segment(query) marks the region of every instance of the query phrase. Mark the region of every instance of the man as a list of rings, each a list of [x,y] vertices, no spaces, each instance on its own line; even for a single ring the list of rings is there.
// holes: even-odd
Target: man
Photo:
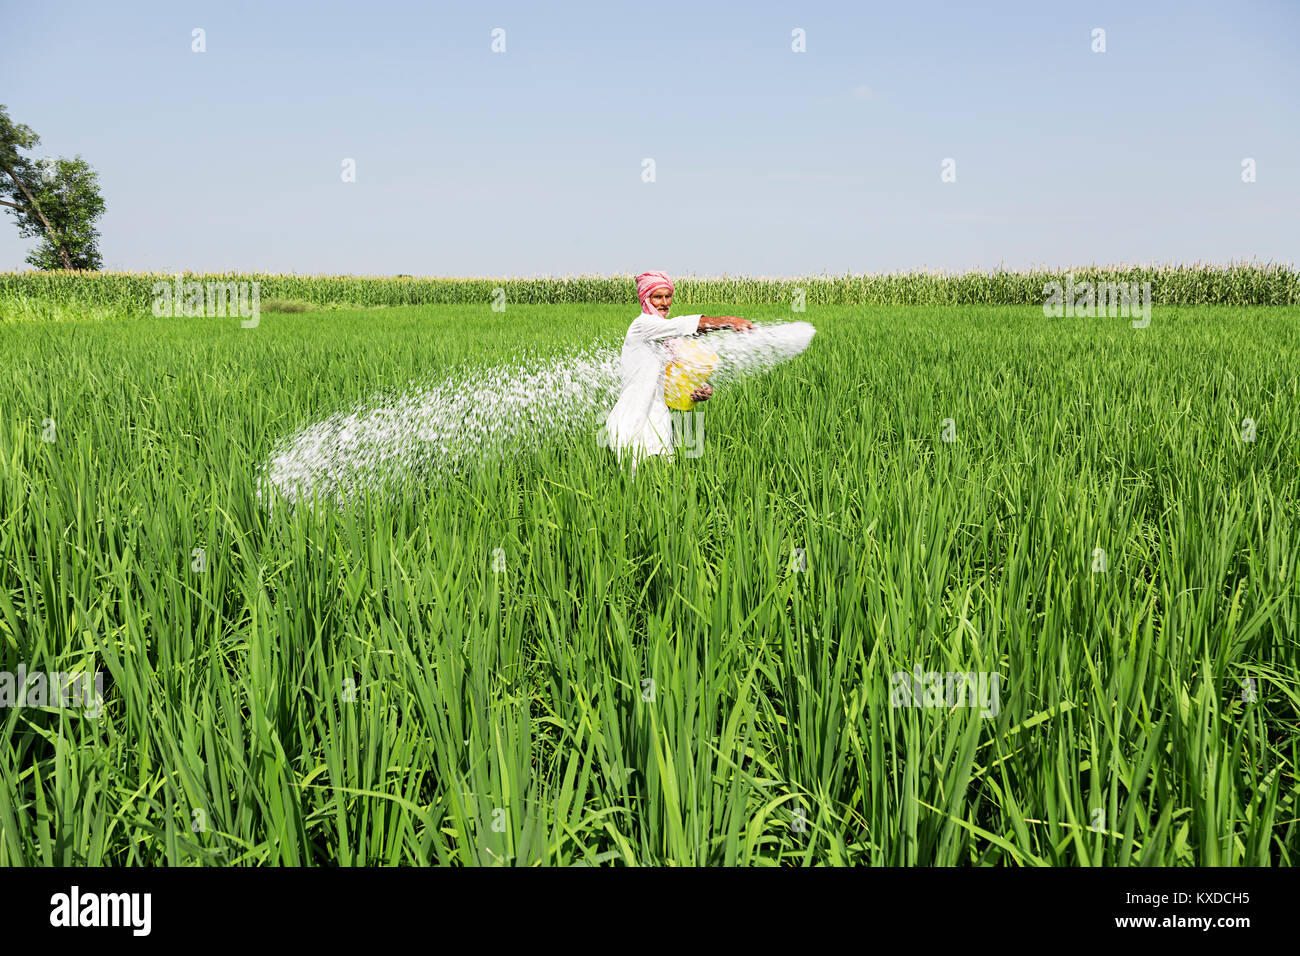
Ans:
[[[664,272],[648,272],[637,276],[637,295],[643,311],[631,324],[626,335],[621,357],[622,389],[617,403],[606,419],[606,432],[610,447],[621,461],[625,453],[631,456],[634,470],[637,462],[650,455],[663,455],[671,460],[673,456],[671,415],[665,400],[665,344],[672,339],[725,328],[748,332],[753,326],[748,320],[733,316],[715,317],[696,315],[668,318],[675,287]],[[712,395],[711,385],[703,384],[691,394],[692,401],[705,401]]]

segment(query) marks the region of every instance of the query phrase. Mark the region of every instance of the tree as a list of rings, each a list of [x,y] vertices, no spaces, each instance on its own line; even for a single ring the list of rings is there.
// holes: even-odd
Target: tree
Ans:
[[[31,151],[40,143],[39,137],[27,126],[12,122],[4,106],[0,104],[0,198],[0,204],[12,210],[22,235],[41,238],[41,243],[25,259],[38,269],[99,269],[102,261],[97,245],[99,234],[93,223],[104,213],[105,205],[99,191],[97,173],[82,158],[33,161],[19,151]]]

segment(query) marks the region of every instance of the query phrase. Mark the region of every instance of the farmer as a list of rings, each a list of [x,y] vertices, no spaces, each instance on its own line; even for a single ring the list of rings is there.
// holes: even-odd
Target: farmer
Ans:
[[[668,319],[675,287],[664,272],[647,272],[636,277],[637,293],[642,312],[631,324],[626,335],[621,356],[622,387],[618,402],[605,420],[609,446],[621,460],[625,452],[631,455],[634,471],[638,460],[651,455],[663,455],[669,460],[673,459],[671,417],[665,398],[665,371],[671,339],[725,328],[748,330],[753,327],[748,320],[732,316],[718,317],[691,315]],[[712,394],[712,388],[705,382],[690,395],[693,401],[706,401]]]

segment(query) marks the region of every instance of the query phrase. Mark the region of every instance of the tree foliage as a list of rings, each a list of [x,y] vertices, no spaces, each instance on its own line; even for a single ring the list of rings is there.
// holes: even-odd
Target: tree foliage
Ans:
[[[41,270],[68,269],[97,270],[103,261],[98,248],[99,233],[94,223],[104,212],[105,204],[100,194],[97,173],[82,157],[34,160],[27,155],[40,143],[39,137],[30,127],[12,121],[4,106],[0,104],[0,201],[16,219],[20,234],[41,240],[26,258],[28,263]]]

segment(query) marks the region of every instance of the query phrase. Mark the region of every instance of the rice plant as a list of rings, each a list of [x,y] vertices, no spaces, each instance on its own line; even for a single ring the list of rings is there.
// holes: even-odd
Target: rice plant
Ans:
[[[0,671],[102,671],[104,707],[0,706],[0,864],[87,865],[689,865],[1291,865],[1296,863],[1300,693],[1300,380],[1300,328],[1293,273],[1226,270],[1202,281],[1172,273],[1149,329],[1116,318],[1045,318],[1039,306],[959,303],[969,296],[1041,299],[1041,279],[882,277],[808,285],[806,318],[819,334],[799,361],[722,387],[704,407],[705,453],[622,472],[593,437],[581,435],[348,503],[266,508],[255,477],[280,440],[321,417],[451,368],[502,365],[521,347],[545,353],[616,343],[630,320],[627,283],[521,279],[502,314],[490,309],[487,283],[281,277],[264,298],[322,301],[461,295],[450,304],[264,315],[254,330],[232,319],[149,316],[149,277],[8,275],[0,291],[127,310],[102,320],[0,323]],[[786,281],[731,280],[679,286],[678,311],[744,311],[757,322],[792,317]],[[609,297],[612,304],[528,305],[534,295]],[[978,675],[970,699],[927,676]]]

